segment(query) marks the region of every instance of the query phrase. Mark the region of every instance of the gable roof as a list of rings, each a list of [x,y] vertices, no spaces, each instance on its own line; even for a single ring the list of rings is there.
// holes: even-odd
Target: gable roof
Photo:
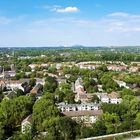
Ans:
[[[26,122],[28,122],[32,123],[32,115],[29,115],[29,116],[25,118],[22,122],[22,124]]]

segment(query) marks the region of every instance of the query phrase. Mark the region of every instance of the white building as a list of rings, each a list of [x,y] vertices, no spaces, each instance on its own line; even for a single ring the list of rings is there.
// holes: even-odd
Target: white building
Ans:
[[[95,93],[96,96],[97,94],[97,96],[100,100],[101,102],[106,103],[117,104],[121,103],[122,99],[119,97],[118,93],[114,92],[113,92],[109,94],[107,93]]]
[[[83,111],[75,111],[63,112],[64,115],[70,117],[79,123],[82,122],[87,124],[91,124],[96,122],[97,118],[101,115],[102,115],[103,111],[101,110],[91,110],[89,111],[85,110]]]
[[[75,82],[75,90],[79,88],[84,88],[82,79],[80,78],[78,78]]]
[[[99,110],[100,107],[99,104],[91,103],[87,103],[77,104],[73,104],[59,103],[58,106],[58,108],[60,108],[62,112],[77,111],[83,111],[88,110],[86,111],[95,110]]]
[[[22,121],[21,125],[21,129],[22,133],[25,133],[31,131],[32,127],[32,115],[30,115]]]
[[[129,88],[125,82],[123,81],[118,80],[114,80],[119,86],[120,87],[124,87],[128,89],[129,89]]]
[[[43,85],[44,87],[45,83],[45,79],[36,78],[36,85],[39,84]]]
[[[6,85],[6,87],[9,89],[13,90],[16,89],[21,89],[24,93],[24,88],[22,86],[22,82],[18,81],[10,81],[8,82],[7,80]]]

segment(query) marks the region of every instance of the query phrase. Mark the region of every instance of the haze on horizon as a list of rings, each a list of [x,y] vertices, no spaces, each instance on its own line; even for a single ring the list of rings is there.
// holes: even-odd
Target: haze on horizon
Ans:
[[[12,1],[10,0],[0,1],[0,47],[9,47],[13,46],[16,47],[23,46],[21,47],[52,46],[57,46],[61,45],[68,46],[79,44],[87,46],[128,46],[135,46],[140,45],[140,38],[139,40],[140,32],[140,10],[139,8],[140,4],[139,0],[118,0],[116,1],[112,0],[108,1],[104,0],[43,0],[36,1],[32,0],[26,0],[22,1],[16,0]]]

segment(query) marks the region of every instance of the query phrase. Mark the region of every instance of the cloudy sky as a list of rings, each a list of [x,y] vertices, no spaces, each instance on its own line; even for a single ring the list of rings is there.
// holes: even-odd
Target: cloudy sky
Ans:
[[[140,45],[140,0],[0,0],[0,47],[7,47],[14,46],[18,47],[23,46],[23,47],[30,46],[56,46],[63,45],[67,46],[76,45],[99,46],[108,46],[115,45],[119,46],[126,45]]]

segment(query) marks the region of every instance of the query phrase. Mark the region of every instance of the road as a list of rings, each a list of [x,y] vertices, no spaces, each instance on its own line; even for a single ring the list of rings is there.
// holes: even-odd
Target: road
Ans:
[[[136,138],[130,139],[128,140],[140,140],[140,137]]]
[[[98,140],[99,139],[112,137],[119,136],[126,134],[131,134],[133,132],[133,133],[138,132],[140,132],[140,130],[135,130],[133,131],[131,131],[119,133],[107,135],[95,137],[87,138],[81,139],[84,140]],[[140,140],[140,138],[135,138],[137,139],[131,139],[134,140]],[[130,138],[129,140],[131,140]]]

